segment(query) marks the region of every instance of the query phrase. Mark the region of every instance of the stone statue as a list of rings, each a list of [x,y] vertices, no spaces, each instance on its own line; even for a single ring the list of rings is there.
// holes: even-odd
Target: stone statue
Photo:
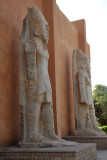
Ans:
[[[73,58],[73,79],[74,97],[74,101],[75,115],[76,131],[76,135],[85,135],[89,136],[93,135],[103,135],[104,133],[98,129],[97,124],[97,123],[95,115],[95,111],[92,98],[91,80],[90,67],[90,63],[87,56],[79,49],[75,50],[74,49]]]
[[[39,147],[44,145],[47,146],[57,146],[61,144],[65,144],[66,146],[66,142],[57,137],[54,130],[53,108],[52,103],[52,93],[50,81],[48,73],[48,62],[49,56],[47,48],[49,31],[48,24],[44,17],[38,9],[31,7],[33,8],[28,8],[28,13],[26,17],[23,22],[23,28],[22,33],[20,39],[21,44],[20,65],[20,95],[21,117],[21,140],[18,144],[22,147]],[[73,144],[73,142],[69,144],[72,145],[76,143],[74,142]]]
[[[93,106],[93,103],[91,93],[91,80],[90,71],[90,67],[88,59],[86,59],[86,64],[82,65],[81,66],[81,67],[77,74],[79,75],[77,75],[78,77],[79,86],[80,98],[80,103],[82,104],[86,104],[90,106]]]

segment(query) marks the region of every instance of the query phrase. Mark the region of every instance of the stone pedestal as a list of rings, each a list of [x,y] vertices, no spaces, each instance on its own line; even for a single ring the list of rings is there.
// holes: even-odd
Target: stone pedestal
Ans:
[[[95,160],[97,159],[96,150],[96,145],[94,144],[80,144],[76,146],[63,147],[59,147],[43,148],[35,148],[37,149],[31,148],[25,148],[11,147],[0,149],[0,160],[6,160],[4,159],[13,160],[31,160],[87,160]]]
[[[71,142],[75,141],[73,142],[86,143],[96,143],[96,145],[97,149],[102,150],[107,150],[107,136],[67,136],[63,138],[69,141],[73,141]]]

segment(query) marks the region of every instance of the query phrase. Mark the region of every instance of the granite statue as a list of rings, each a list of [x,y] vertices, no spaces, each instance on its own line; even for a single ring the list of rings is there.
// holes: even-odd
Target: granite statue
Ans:
[[[74,96],[74,100],[75,118],[75,122],[76,130],[75,134],[78,135],[96,136],[97,135],[104,135],[104,133],[98,129],[97,124],[96,118],[95,115],[95,111],[92,96],[91,79],[90,61],[89,60],[86,54],[84,53],[79,49],[75,49],[73,53],[73,82]]]
[[[55,134],[54,125],[53,111],[52,96],[52,92],[51,85],[48,72],[48,64],[49,54],[47,49],[49,29],[48,24],[46,20],[40,11],[36,8],[32,7],[33,8],[28,8],[28,12],[27,15],[24,20],[23,23],[22,33],[20,39],[21,48],[20,55],[20,96],[21,118],[21,139],[19,143],[20,147],[39,147],[50,146],[71,145],[75,145],[76,143],[71,142],[67,142],[63,140],[62,140]]]

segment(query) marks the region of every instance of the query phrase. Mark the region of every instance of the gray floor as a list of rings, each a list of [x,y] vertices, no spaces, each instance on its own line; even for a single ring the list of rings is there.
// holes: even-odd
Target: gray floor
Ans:
[[[107,160],[107,150],[97,150],[97,160]]]

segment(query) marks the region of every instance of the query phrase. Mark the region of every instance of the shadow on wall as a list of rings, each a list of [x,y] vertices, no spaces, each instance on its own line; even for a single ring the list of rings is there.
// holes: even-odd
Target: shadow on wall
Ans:
[[[12,91],[10,92],[14,92],[12,94],[12,105],[13,117],[12,130],[14,135],[12,136],[14,137],[13,142],[16,143],[19,141],[20,137],[20,111],[19,96],[19,55],[20,49],[19,38],[20,38],[16,28],[13,28],[11,45],[12,52],[11,59],[11,65],[12,69],[11,76],[12,77],[11,86]]]

